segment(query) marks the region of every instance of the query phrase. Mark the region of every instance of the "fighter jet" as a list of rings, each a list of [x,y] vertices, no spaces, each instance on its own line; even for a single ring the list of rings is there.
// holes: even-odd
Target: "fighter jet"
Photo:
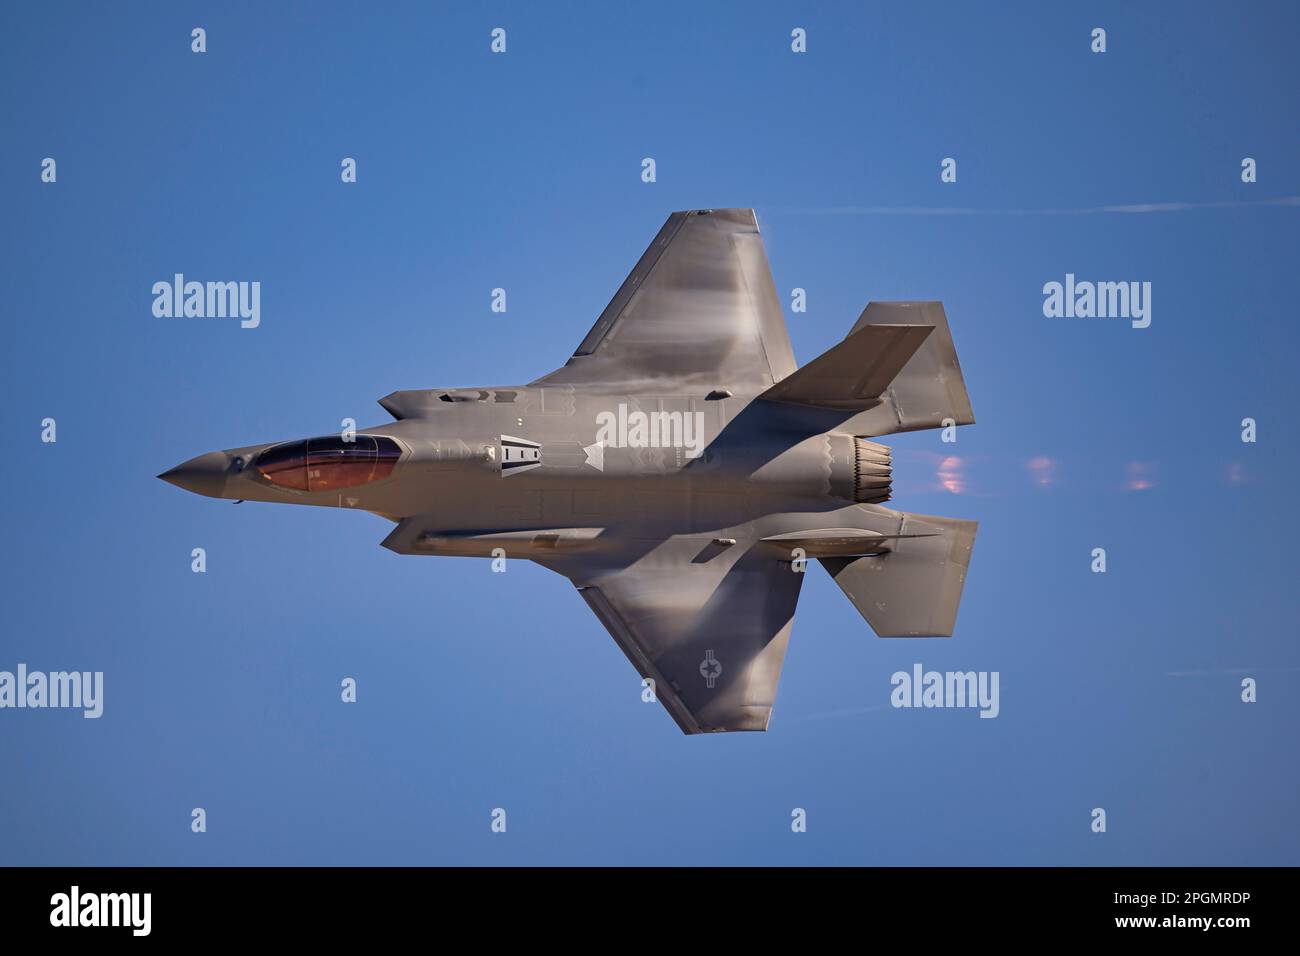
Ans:
[[[842,342],[797,368],[753,209],[700,209],[672,214],[566,364],[526,385],[398,390],[378,401],[395,422],[340,434],[229,449],[201,455],[158,477],[207,497],[364,509],[396,523],[382,545],[402,555],[529,559],[569,579],[682,731],[689,733],[767,730],[807,562],[818,560],[880,637],[952,636],[977,522],[891,510],[892,451],[873,438],[975,422],[943,306],[938,301],[870,302]]]

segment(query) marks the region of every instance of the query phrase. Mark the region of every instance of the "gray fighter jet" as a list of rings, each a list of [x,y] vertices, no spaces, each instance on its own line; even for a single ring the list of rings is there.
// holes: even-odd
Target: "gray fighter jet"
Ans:
[[[797,369],[754,212],[747,208],[673,213],[565,366],[526,385],[396,391],[379,401],[396,422],[351,433],[244,447],[201,455],[158,476],[182,488],[211,497],[364,509],[396,522],[383,545],[400,554],[530,559],[569,579],[684,733],[767,729],[806,563],[817,558],[880,637],[951,636],[972,548],[977,522],[891,510],[891,450],[869,439],[894,433],[974,423],[974,418],[943,307],[938,301],[869,303],[842,343]]]

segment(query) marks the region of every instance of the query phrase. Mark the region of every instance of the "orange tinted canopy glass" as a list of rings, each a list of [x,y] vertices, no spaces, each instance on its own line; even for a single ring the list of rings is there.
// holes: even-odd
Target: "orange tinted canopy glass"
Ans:
[[[273,446],[259,455],[254,464],[259,473],[273,484],[302,491],[325,491],[359,486],[387,477],[392,471],[401,455],[401,449],[394,441],[384,436],[356,435],[353,441],[345,441],[339,436],[315,438]]]

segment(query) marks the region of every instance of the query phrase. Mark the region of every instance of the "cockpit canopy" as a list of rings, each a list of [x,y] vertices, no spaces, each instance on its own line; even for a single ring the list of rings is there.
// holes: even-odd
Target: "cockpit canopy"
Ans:
[[[278,486],[310,492],[326,491],[354,487],[389,477],[401,455],[401,447],[389,437],[358,434],[350,442],[339,436],[319,437],[272,446],[258,455],[253,464],[262,477]]]

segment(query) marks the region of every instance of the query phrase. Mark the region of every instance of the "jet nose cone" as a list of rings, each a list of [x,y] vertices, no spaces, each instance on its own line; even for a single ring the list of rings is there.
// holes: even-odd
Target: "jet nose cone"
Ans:
[[[190,492],[212,497],[222,497],[226,481],[226,476],[230,461],[229,456],[224,452],[212,452],[191,459],[157,476],[159,478]]]

